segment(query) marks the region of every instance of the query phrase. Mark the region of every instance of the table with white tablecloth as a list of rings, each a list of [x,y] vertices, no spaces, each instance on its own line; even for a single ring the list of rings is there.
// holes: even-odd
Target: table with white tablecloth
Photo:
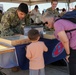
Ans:
[[[0,67],[5,68],[10,68],[16,66],[18,66],[18,62],[17,58],[16,53],[14,50],[13,52],[9,52],[0,54]]]

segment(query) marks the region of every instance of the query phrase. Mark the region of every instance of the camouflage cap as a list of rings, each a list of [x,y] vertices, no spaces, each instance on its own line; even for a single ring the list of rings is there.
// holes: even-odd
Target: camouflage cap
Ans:
[[[28,12],[28,5],[24,3],[21,3],[18,8],[18,10],[19,10],[25,13],[26,15]]]

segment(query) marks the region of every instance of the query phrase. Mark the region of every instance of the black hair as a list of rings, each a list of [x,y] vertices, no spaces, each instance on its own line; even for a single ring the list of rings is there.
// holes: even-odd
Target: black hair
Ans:
[[[64,7],[62,10],[63,12],[67,10],[65,9]]]
[[[57,11],[59,11],[59,8],[56,8]]]
[[[18,10],[20,10],[20,11],[25,13],[26,15],[28,12],[28,5],[24,3],[22,3],[18,6]]]
[[[38,8],[38,5],[36,5],[35,8]]]
[[[0,11],[1,15],[3,13],[1,9]]]

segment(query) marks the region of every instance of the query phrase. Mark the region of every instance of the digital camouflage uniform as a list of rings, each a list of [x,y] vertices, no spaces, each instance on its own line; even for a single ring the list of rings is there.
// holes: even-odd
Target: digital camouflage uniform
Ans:
[[[59,17],[59,13],[56,9],[54,10],[53,11],[51,7],[49,8],[45,11],[50,11],[56,16],[54,17]]]
[[[17,34],[23,34],[23,30],[21,24],[22,26],[22,22],[19,18],[16,11],[17,11],[17,8],[11,8],[7,10],[2,17],[0,25],[0,37],[3,36],[9,36]]]
[[[31,21],[30,16],[31,15],[27,14],[24,21],[26,26],[27,26],[31,25]]]

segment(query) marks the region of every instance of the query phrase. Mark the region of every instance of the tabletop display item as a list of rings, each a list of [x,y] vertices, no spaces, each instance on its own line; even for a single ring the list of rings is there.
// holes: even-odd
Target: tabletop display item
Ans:
[[[29,41],[28,37],[23,35],[17,35],[13,36],[8,36],[1,38],[0,37],[0,42],[1,42],[14,46],[22,44],[28,43]]]
[[[24,31],[24,35],[27,36],[29,30],[33,29],[37,29],[39,32],[42,38],[43,36],[43,26],[33,25],[29,26],[25,26]]]
[[[9,52],[13,52],[15,49],[16,48],[12,46],[7,44],[3,43],[0,42],[0,54]]]
[[[54,32],[55,31],[46,31],[45,33],[44,31],[43,38],[50,39],[55,39]]]

